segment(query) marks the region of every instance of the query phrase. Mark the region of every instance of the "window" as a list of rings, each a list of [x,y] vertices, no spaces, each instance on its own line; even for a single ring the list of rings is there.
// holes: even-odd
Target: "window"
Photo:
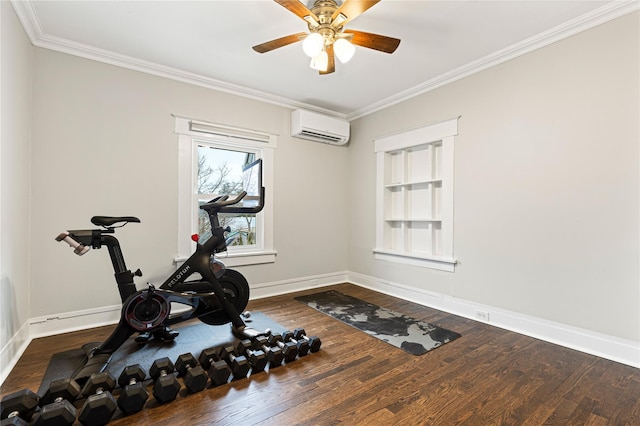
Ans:
[[[453,254],[453,153],[454,137],[457,133],[457,118],[374,140],[377,159],[377,183],[376,246],[374,251],[376,259],[400,262],[454,272],[456,261]]]
[[[198,207],[219,195],[227,195],[231,198],[243,190],[242,183],[243,168],[258,159],[262,159],[263,179],[266,195],[264,208],[259,214],[219,214],[220,224],[231,229],[227,236],[229,243],[227,252],[219,254],[227,266],[234,266],[274,262],[276,253],[273,247],[272,207],[273,203],[271,192],[272,182],[273,151],[276,145],[275,135],[198,121],[175,116],[175,131],[179,136],[179,193],[178,256],[176,262],[184,261],[193,252],[195,245],[189,237],[196,232],[205,240],[210,233],[210,224],[207,215]]]

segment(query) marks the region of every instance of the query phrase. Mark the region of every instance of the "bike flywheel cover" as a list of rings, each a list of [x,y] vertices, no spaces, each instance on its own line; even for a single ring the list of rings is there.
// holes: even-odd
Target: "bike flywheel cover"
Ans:
[[[147,291],[142,291],[132,297],[123,310],[124,317],[129,326],[138,331],[149,331],[161,325],[170,313],[170,304],[162,295],[155,293],[149,295]]]

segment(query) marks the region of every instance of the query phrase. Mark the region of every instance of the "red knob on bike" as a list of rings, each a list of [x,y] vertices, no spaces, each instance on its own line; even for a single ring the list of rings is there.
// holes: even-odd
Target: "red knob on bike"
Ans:
[[[197,234],[193,234],[191,237],[192,241],[197,242],[199,241],[199,235]]]

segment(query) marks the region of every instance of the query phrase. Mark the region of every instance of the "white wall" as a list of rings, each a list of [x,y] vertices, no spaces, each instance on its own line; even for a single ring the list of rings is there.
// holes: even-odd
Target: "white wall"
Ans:
[[[30,46],[8,2],[0,2],[2,19],[0,119],[1,150],[0,239],[2,373],[30,332],[22,333],[29,318],[38,318],[119,305],[119,300],[106,250],[96,251],[79,258],[53,238],[62,230],[90,227],[91,215],[137,215],[143,221],[118,231],[130,269],[142,268],[146,276],[137,283],[160,280],[171,268],[177,247],[177,144],[171,113],[280,134],[275,158],[274,196],[276,263],[241,268],[258,294],[293,289],[299,283],[320,284],[351,270],[357,279],[370,278],[400,295],[414,293],[438,295],[633,342],[640,342],[639,243],[639,54],[638,13],[634,13],[506,63],[352,122],[352,139],[349,147],[336,147],[289,138],[289,109]],[[461,263],[454,274],[374,260],[372,252],[375,241],[375,159],[372,139],[392,132],[462,115],[456,140],[455,253]]]
[[[639,242],[639,16],[636,12],[503,64],[352,122],[352,141],[349,153],[350,210],[349,269],[359,274],[416,289],[620,338],[640,343]],[[454,253],[461,262],[454,274],[375,260],[371,251],[375,244],[375,160],[372,140],[378,136],[461,115],[455,146],[455,194]]]
[[[22,327],[26,324],[30,314],[30,223],[31,217],[30,190],[31,186],[30,167],[31,86],[32,70],[32,48],[9,2],[2,1],[0,5],[0,190],[0,364],[5,365],[21,348],[28,336]]]
[[[274,199],[274,242],[278,254],[274,264],[238,268],[253,285],[279,282],[347,270],[346,196],[347,149],[295,139],[289,136],[289,109],[43,49],[35,48],[35,61],[33,128],[33,195],[34,211],[32,245],[33,255],[31,317],[117,305],[119,298],[107,250],[93,251],[79,258],[53,238],[65,229],[90,229],[92,215],[132,215],[141,218],[141,224],[131,224],[117,232],[130,270],[141,268],[145,276],[137,282],[139,287],[149,281],[158,283],[171,271],[177,248],[177,197],[178,137],[173,132],[173,114],[279,134],[275,155],[275,190],[266,194]]]

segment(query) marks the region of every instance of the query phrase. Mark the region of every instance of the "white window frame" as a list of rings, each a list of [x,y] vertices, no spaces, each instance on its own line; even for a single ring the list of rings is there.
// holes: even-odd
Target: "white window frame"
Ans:
[[[263,210],[256,215],[256,226],[262,241],[261,247],[231,249],[216,256],[228,266],[239,266],[256,264],[273,263],[277,254],[273,242],[273,169],[274,151],[277,145],[277,135],[182,117],[175,116],[175,132],[178,136],[178,254],[174,261],[180,263],[187,259],[195,249],[195,244],[190,237],[197,230],[198,208],[196,189],[197,147],[199,143],[209,145],[218,148],[254,152],[257,158],[262,158],[263,180],[262,182],[266,192]]]
[[[377,161],[376,200],[376,246],[373,250],[376,259],[426,267],[454,273],[457,261],[454,256],[453,247],[453,195],[454,139],[458,133],[457,124],[459,117],[376,139],[374,144]],[[416,207],[412,203],[412,191],[417,189],[429,193],[421,205],[425,210],[416,211]],[[424,164],[420,163],[412,164],[410,158],[413,153],[421,150],[432,151],[425,156],[429,160]],[[417,179],[412,176],[412,168],[417,170],[423,167],[429,171],[428,176],[422,176]]]

